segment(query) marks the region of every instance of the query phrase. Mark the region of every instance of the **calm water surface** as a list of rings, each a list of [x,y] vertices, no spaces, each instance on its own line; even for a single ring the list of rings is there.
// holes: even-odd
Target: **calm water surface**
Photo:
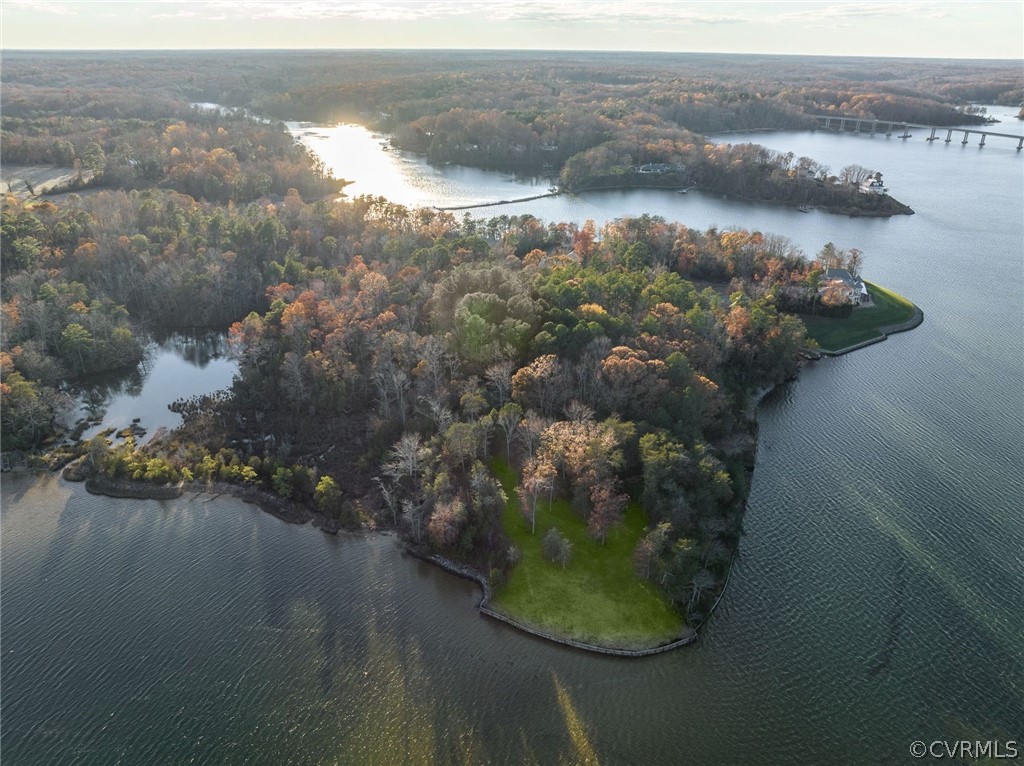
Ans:
[[[392,148],[384,135],[372,132],[358,125],[344,124],[329,126],[289,121],[287,125],[293,136],[323,160],[326,166],[338,177],[352,182],[343,189],[350,198],[362,195],[384,196],[394,202],[411,207],[430,206],[456,206],[518,198],[546,193],[554,181],[548,178],[536,177],[519,177],[507,172],[487,171],[456,165],[432,165],[420,156]]]
[[[474,587],[400,555],[392,537],[332,538],[311,528],[289,526],[236,500],[203,497],[141,502],[96,498],[56,477],[4,479],[2,512],[3,756],[10,764],[213,763],[233,764],[576,763],[593,752],[602,764],[914,764],[907,748],[914,739],[1024,739],[1024,387],[1024,265],[1024,157],[1010,149],[815,133],[743,136],[839,168],[852,161],[883,172],[893,195],[915,208],[916,216],[863,220],[651,191],[554,198],[507,209],[551,219],[598,220],[650,211],[698,227],[735,224],[786,234],[811,253],[827,241],[864,250],[866,275],[911,297],[926,312],[924,326],[854,354],[813,364],[762,404],[759,450],[741,552],[727,596],[695,647],[639,662],[593,657],[524,637],[476,615]],[[515,195],[509,176],[445,167],[431,171],[457,187],[447,199],[507,199]],[[1005,122],[995,130],[1020,132],[1018,123]]]
[[[94,423],[85,431],[83,438],[87,439],[108,428],[122,429],[138,417],[150,438],[158,428],[175,428],[181,424],[181,416],[168,410],[168,404],[176,400],[230,388],[238,363],[229,356],[226,332],[209,331],[186,334],[176,333],[150,342],[142,362],[128,374],[116,373],[100,376],[79,388],[70,417],[72,424],[85,417]]]

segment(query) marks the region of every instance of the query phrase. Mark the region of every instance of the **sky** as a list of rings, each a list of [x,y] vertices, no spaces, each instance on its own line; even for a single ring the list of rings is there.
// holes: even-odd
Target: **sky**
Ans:
[[[430,48],[665,51],[961,58],[1024,59],[1024,0],[950,2],[946,0],[866,2],[703,2],[664,0],[206,0],[0,0],[0,49]]]

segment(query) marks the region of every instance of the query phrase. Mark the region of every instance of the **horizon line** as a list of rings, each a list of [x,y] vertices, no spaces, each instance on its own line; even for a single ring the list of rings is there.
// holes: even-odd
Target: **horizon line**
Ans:
[[[914,56],[778,52],[696,51],[637,49],[612,50],[602,49],[507,48],[411,47],[306,48],[294,47],[277,48],[271,47],[244,47],[146,48],[36,48],[0,47],[0,56],[9,53],[69,54],[92,53],[186,53],[209,52],[266,52],[281,53],[311,52],[448,52],[507,53],[532,53],[595,54],[607,56],[634,54],[657,55],[705,55],[769,57],[848,59],[887,59],[937,61],[948,60],[1011,63],[1015,64],[1024,63],[1024,58],[989,58],[950,55],[938,56]]]

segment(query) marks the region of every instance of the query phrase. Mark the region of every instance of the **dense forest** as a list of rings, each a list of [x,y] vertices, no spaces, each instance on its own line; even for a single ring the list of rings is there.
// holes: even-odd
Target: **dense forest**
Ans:
[[[520,150],[561,167],[565,183],[579,185],[646,161],[674,164],[691,181],[801,202],[859,184],[871,171],[851,165],[836,177],[815,162],[754,147],[706,144],[696,131],[804,125],[803,110],[824,109],[875,114],[884,100],[908,120],[958,82],[955,72],[937,80],[931,100],[912,94],[850,101],[854,79],[826,87],[812,77],[797,93],[753,79],[741,87],[742,59],[712,89],[698,70],[662,80],[628,56],[606,71],[568,61],[521,63],[516,88],[470,54],[416,57],[345,54],[300,78],[298,64],[326,54],[282,55],[280,69],[232,59],[199,85],[196,62],[172,54],[40,57],[27,53],[6,60],[2,98],[3,164],[62,164],[74,168],[69,189],[48,198],[10,188],[2,202],[2,437],[4,450],[52,446],[73,383],[87,375],[137,364],[152,329],[228,325],[240,370],[230,391],[173,404],[185,421],[179,430],[144,446],[100,437],[59,449],[65,457],[83,456],[78,470],[113,481],[234,483],[312,507],[335,524],[396,526],[413,545],[473,564],[498,580],[517,560],[500,524],[506,493],[493,472],[493,458],[507,459],[516,472],[516,493],[526,515],[554,497],[567,498],[598,541],[619,523],[628,501],[642,502],[650,528],[634,552],[637,572],[662,586],[680,608],[699,615],[723,579],[740,535],[753,445],[750,396],[794,375],[809,343],[797,312],[849,312],[844,295],[820,288],[825,267],[843,265],[856,272],[861,255],[827,246],[811,261],[782,236],[738,230],[698,231],[648,215],[605,224],[544,222],[528,215],[482,219],[396,205],[383,198],[334,199],[341,186],[277,124],[236,113],[191,107],[187,99],[220,100],[274,116],[321,117],[312,104],[376,115],[403,141],[435,157],[448,146],[489,146],[486,161],[500,164]],[[989,82],[1013,99],[1015,79],[996,67]],[[968,119],[948,106],[947,121]]]
[[[182,112],[190,101],[212,101],[280,119],[330,121],[348,119],[391,133],[396,144],[437,161],[498,168],[526,167],[557,172],[565,190],[647,185],[698,186],[721,193],[875,215],[911,212],[885,195],[864,195],[841,181],[841,171],[803,172],[811,157],[769,162],[748,147],[711,147],[702,136],[712,132],[813,127],[808,115],[819,113],[943,125],[986,122],[970,101],[1020,102],[1024,95],[1019,68],[998,62],[902,62],[895,68],[877,60],[758,56],[521,53],[353,51],[204,54],[68,54],[61,56],[15,55],[6,63],[3,114],[29,121],[4,128],[11,163],[62,162],[77,156],[88,171],[99,162],[95,135],[86,119],[144,118]],[[227,184],[237,184],[240,198],[290,186],[309,196],[310,184],[289,183],[250,150],[251,136],[232,144],[212,135],[201,147],[204,157],[186,159],[169,182],[181,192],[224,200]],[[222,171],[232,178],[199,190],[190,174],[195,162],[223,162],[225,157],[210,157],[217,149],[235,149],[240,167]],[[159,180],[152,146],[141,157],[119,156],[144,164],[149,180]],[[113,128],[122,145],[131,145],[134,123]],[[641,174],[637,169],[649,164],[671,166],[662,174]],[[32,118],[46,114],[76,117],[48,124]]]
[[[96,187],[127,189],[158,186],[175,190],[192,197],[221,202],[246,202],[270,195],[283,196],[291,187],[311,197],[342,189],[343,183],[327,177],[322,165],[277,126],[235,115],[191,107],[183,102],[152,100],[144,94],[136,94],[127,102],[121,93],[104,90],[89,92],[87,104],[55,91],[33,92],[34,102],[28,103],[5,87],[3,106],[3,163],[11,165],[51,164],[72,167],[74,172],[68,190]],[[129,113],[131,117],[111,117],[118,112]]]

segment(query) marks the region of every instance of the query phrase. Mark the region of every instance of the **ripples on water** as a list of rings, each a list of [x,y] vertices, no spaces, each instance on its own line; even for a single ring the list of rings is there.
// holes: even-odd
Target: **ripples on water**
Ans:
[[[603,764],[754,763],[903,764],[913,739],[1024,739],[1024,523],[1021,516],[1024,417],[1021,243],[1024,239],[1023,158],[1011,150],[909,143],[818,133],[744,137],[841,167],[851,161],[883,170],[887,183],[918,215],[881,221],[850,219],[677,195],[638,192],[581,200],[546,200],[538,215],[577,219],[621,204],[618,215],[649,209],[695,226],[736,223],[786,234],[813,253],[827,240],[865,250],[867,274],[914,299],[925,310],[925,325],[852,355],[816,363],[765,401],[742,552],[725,599],[696,647],[640,661],[588,656],[522,636],[476,615],[474,587],[399,554],[391,537],[337,538],[283,523],[235,500],[121,501],[94,497],[53,477],[3,481],[3,754],[12,763],[483,763],[576,762],[595,751]]]

